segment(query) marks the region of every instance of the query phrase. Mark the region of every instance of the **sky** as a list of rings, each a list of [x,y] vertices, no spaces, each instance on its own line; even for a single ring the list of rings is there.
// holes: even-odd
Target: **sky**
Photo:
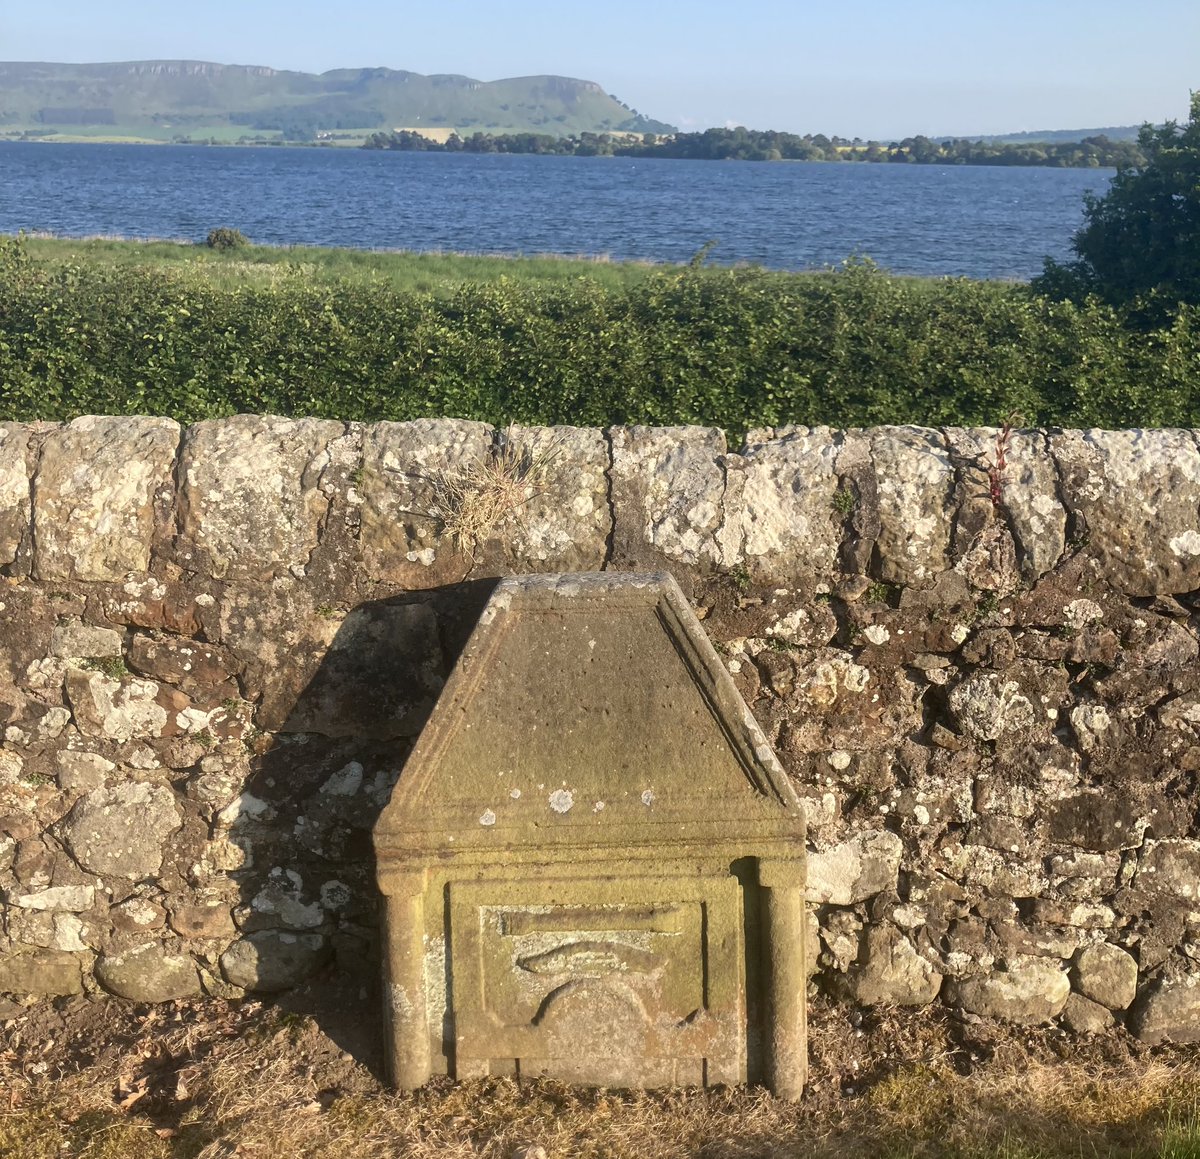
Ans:
[[[726,125],[870,138],[986,134],[1050,128],[1085,128],[1187,118],[1189,90],[1200,87],[1200,2],[1196,0],[728,0],[608,0],[593,4],[547,0],[215,0],[189,6],[152,0],[51,0],[47,6],[0,0],[0,60],[81,62],[152,59],[196,59],[316,72],[334,68],[380,66],[423,73],[458,73],[484,80],[550,73],[593,80],[639,111],[687,130]]]

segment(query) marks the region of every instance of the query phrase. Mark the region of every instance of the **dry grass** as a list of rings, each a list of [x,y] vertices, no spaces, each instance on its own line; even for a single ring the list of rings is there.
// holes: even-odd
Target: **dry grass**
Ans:
[[[490,539],[505,521],[519,514],[531,500],[544,491],[560,449],[555,441],[535,452],[527,448],[517,450],[506,430],[497,446],[483,459],[460,467],[441,470],[432,476],[433,500],[431,513],[441,522],[443,534],[448,535],[458,551],[473,562],[478,549]]]
[[[545,1081],[488,1080],[457,1085],[442,1080],[413,1095],[389,1093],[363,1066],[345,1060],[313,1020],[249,1004],[180,1003],[173,1013],[114,1004],[111,1022],[83,1036],[66,1033],[48,1045],[26,1040],[7,1022],[0,1048],[0,1155],[14,1159],[230,1159],[234,1157],[349,1159],[536,1156],[606,1159],[762,1159],[766,1157],[960,1159],[1136,1159],[1200,1157],[1200,1064],[1183,1051],[1151,1058],[1083,1050],[1078,1058],[1035,1057],[1011,1039],[986,1062],[969,1066],[971,1048],[955,1043],[946,1019],[901,1015],[861,1038],[836,1009],[817,1013],[812,1092],[802,1105],[783,1104],[760,1090],[683,1091],[664,1093],[590,1091]]]

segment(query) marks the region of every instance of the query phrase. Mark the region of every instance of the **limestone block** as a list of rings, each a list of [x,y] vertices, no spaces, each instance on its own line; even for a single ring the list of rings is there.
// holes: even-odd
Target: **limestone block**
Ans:
[[[620,568],[631,570],[668,561],[689,566],[730,566],[740,559],[740,518],[727,524],[725,512],[726,480],[724,433],[717,429],[694,427],[632,427],[613,428],[610,432],[612,451],[612,499],[615,523],[613,552]]]
[[[1106,1007],[1077,993],[1071,993],[1062,1012],[1062,1021],[1069,1029],[1078,1034],[1101,1034],[1111,1029],[1114,1024],[1113,1014]]]
[[[493,430],[487,424],[469,421],[424,419],[405,423],[381,422],[368,427],[364,435],[362,473],[358,489],[362,499],[360,541],[363,564],[371,579],[393,581],[409,588],[427,588],[462,579],[472,567],[472,562],[444,533],[447,527],[470,521],[471,512],[464,512],[455,497],[462,476],[480,472],[491,456]]]
[[[875,470],[879,519],[877,545],[880,578],[887,582],[905,585],[927,586],[939,572],[949,569],[952,522],[950,504],[955,475],[950,453],[940,432],[922,427],[879,427],[870,432],[871,451]]]
[[[1017,681],[1007,678],[1007,674],[980,671],[957,684],[949,696],[949,706],[956,723],[964,734],[978,741],[996,741],[1007,734],[1028,731],[1038,723],[1040,714]]]
[[[56,755],[58,770],[57,778],[59,787],[67,791],[77,791],[88,792],[103,787],[106,774],[116,767],[114,763],[94,753],[71,750],[60,750]]]
[[[302,576],[320,536],[321,524],[329,509],[329,498],[319,485],[330,460],[329,445],[344,432],[343,424],[330,420],[277,418],[269,416],[240,415],[231,418],[198,423],[186,430],[181,455],[181,486],[178,501],[179,534],[176,547],[181,562],[191,570],[205,571],[213,577],[265,577],[287,571]]]
[[[58,830],[70,853],[87,872],[137,879],[155,874],[161,868],[164,841],[182,825],[182,819],[170,789],[136,781],[93,791],[78,801],[60,824]]]
[[[124,742],[134,738],[146,738],[160,736],[168,722],[168,711],[158,702],[161,687],[153,681],[134,679],[116,679],[97,671],[73,668],[68,670],[66,678],[66,691],[76,725],[85,736],[95,736]]]
[[[1138,1038],[1150,1045],[1156,1045],[1163,1042],[1188,1043],[1200,1041],[1200,974],[1189,968],[1173,965],[1140,995],[1131,1013],[1130,1028]]]
[[[259,931],[240,939],[221,955],[220,963],[226,981],[250,991],[261,992],[275,992],[285,990],[297,985],[319,968],[328,958],[329,948],[325,936],[317,934],[300,934],[277,931]]]
[[[1200,841],[1181,839],[1147,840],[1139,865],[1134,884],[1135,888],[1149,892],[1169,894],[1193,902],[1200,898]]]
[[[1083,996],[1111,1010],[1124,1010],[1131,1004],[1136,996],[1138,969],[1135,959],[1126,951],[1115,945],[1101,943],[1084,948],[1076,958],[1074,966],[1075,989]]]
[[[97,979],[104,988],[121,997],[140,1002],[161,1002],[193,996],[200,992],[200,982],[196,964],[190,956],[183,954],[172,954],[159,942],[150,942],[119,954],[105,954],[96,963],[95,972]]]
[[[807,899],[810,904],[850,905],[895,887],[903,849],[901,838],[890,831],[879,830],[866,832],[827,851],[808,854]]]
[[[56,625],[52,633],[51,642],[52,656],[68,659],[90,659],[122,656],[123,638],[119,631],[87,625],[76,619],[68,619]]]
[[[599,570],[604,564],[612,523],[608,497],[608,448],[601,430],[567,427],[513,427],[506,428],[501,462],[526,475],[518,494],[523,501],[498,524],[497,531],[511,568],[524,572],[571,572]]]
[[[998,1019],[1019,1025],[1036,1025],[1056,1017],[1063,1010],[1070,994],[1069,978],[1061,963],[1054,959],[1035,957],[1019,957],[1008,961],[1005,969],[979,976],[955,981],[950,987],[950,998],[970,1013]]]
[[[756,571],[782,581],[815,574],[827,575],[835,571],[841,531],[833,504],[838,481],[835,472],[837,448],[829,428],[786,427],[774,432],[774,438],[746,443],[740,465],[741,482],[740,525],[746,563]],[[731,520],[738,514],[730,511]]]
[[[1065,431],[1050,436],[1050,448],[1059,465],[1066,505],[1086,522],[1087,553],[1099,561],[1102,576],[1120,591],[1134,596],[1193,591],[1200,586],[1200,451],[1191,432],[1176,430],[1144,430],[1110,431]]]
[[[157,524],[168,508],[173,489],[172,471],[181,428],[172,420],[152,418],[82,417],[48,434],[43,444],[34,487],[33,522],[35,533],[34,575],[43,580],[117,581],[129,574],[147,570]]]
[[[1020,562],[1025,573],[1033,578],[1040,578],[1056,566],[1066,548],[1067,512],[1059,497],[1057,469],[1043,432],[1015,431],[1010,434],[1006,452],[1006,467],[1001,480],[1002,521],[1014,534]],[[944,433],[953,454],[962,463],[971,499],[991,507],[989,473],[996,463],[996,442],[999,431],[994,428],[948,428]]]
[[[1141,845],[1141,836],[1149,819],[1129,796],[1100,792],[1084,792],[1053,801],[1048,812],[1050,838],[1054,841],[1072,845],[1082,849],[1101,853],[1136,848]]]
[[[0,422],[0,567],[11,565],[15,560],[30,521],[31,504],[29,471],[26,457],[30,432],[29,427],[9,422]]]
[[[91,909],[95,900],[95,890],[93,886],[74,885],[45,888],[28,893],[16,893],[8,895],[9,904],[25,909],[44,911],[49,910],[79,912],[84,912]]]
[[[933,968],[930,962],[920,956],[908,938],[892,925],[872,925],[867,929],[858,961],[850,970],[847,979],[848,988],[855,1001],[865,1005],[890,1004],[909,1006],[922,1006],[934,1001],[941,987],[942,978]]]
[[[81,958],[73,953],[49,949],[43,949],[22,953],[18,952],[0,955],[0,993],[52,997],[78,994],[82,992]]]

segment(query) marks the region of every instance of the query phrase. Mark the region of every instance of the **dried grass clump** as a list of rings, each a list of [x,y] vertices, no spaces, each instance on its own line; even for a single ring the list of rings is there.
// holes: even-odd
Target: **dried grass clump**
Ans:
[[[466,466],[438,471],[432,476],[433,500],[432,514],[441,522],[443,534],[448,535],[457,550],[471,561],[480,547],[491,538],[505,521],[519,512],[533,499],[545,491],[551,469],[560,454],[560,444],[553,442],[535,452],[528,448],[518,450],[512,443],[509,431],[505,431],[489,455]]]

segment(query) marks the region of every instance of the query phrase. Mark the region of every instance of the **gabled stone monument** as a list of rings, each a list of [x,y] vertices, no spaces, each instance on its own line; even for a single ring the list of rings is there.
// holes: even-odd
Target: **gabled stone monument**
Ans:
[[[605,573],[507,579],[499,583],[411,755],[375,833],[379,883],[385,898],[384,983],[390,1066],[396,1085],[414,1089],[434,1075],[543,1074],[572,1082],[621,1087],[767,1082],[781,1097],[800,1096],[806,1072],[804,925],[805,830],[802,806],[672,576]]]

